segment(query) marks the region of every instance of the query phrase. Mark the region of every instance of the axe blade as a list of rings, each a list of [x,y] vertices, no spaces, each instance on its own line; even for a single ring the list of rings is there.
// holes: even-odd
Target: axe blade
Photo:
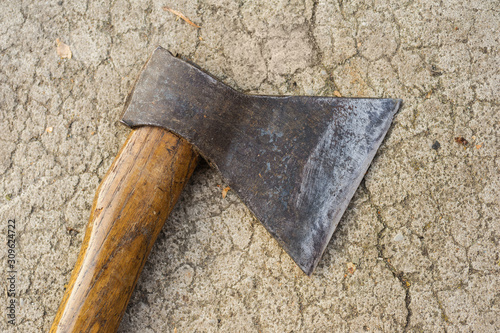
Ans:
[[[402,102],[398,99],[344,98],[300,96],[258,96],[239,93],[189,63],[175,57],[163,48],[158,48],[146,64],[127,101],[122,121],[132,127],[151,125],[165,128],[188,140],[211,165],[217,168],[232,189],[304,272],[309,275],[313,272],[349,202],[353,196],[391,124],[393,117]]]

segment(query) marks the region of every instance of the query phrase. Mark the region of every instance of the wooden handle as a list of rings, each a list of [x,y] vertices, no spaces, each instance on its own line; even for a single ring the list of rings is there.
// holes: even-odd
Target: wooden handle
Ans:
[[[116,332],[122,317],[150,251],[164,223],[175,204],[185,184],[191,175],[197,163],[197,156],[190,144],[164,129],[153,127],[142,127],[131,133],[97,190],[81,250],[64,296],[52,326],[50,332]]]

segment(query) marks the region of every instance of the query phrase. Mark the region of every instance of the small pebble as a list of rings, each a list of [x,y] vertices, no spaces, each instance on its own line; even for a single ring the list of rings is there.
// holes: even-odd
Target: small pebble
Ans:
[[[437,150],[441,147],[440,143],[436,140],[436,142],[435,140],[431,147],[432,149]]]
[[[400,233],[398,233],[394,238],[393,240],[396,242],[399,242],[404,240],[404,236]]]

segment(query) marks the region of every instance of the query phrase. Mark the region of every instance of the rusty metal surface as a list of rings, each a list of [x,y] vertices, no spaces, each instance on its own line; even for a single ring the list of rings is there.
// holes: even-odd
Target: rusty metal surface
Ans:
[[[190,64],[173,56],[166,49],[158,48],[147,63],[127,101],[122,122],[132,127],[147,125],[164,127],[183,137],[194,145],[211,165],[218,169],[231,187],[304,272],[310,276],[316,266],[349,202],[368,168],[400,105],[401,100],[294,96],[283,97],[244,95],[232,89]]]

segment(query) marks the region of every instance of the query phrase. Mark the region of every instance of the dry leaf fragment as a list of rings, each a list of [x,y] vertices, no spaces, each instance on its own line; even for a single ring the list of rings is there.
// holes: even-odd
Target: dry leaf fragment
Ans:
[[[336,90],[333,92],[334,96],[338,97],[342,97],[341,93],[338,91]]]
[[[61,59],[71,59],[72,55],[72,53],[69,46],[57,38],[56,41],[57,46],[56,50]]]
[[[464,146],[467,146],[469,142],[463,137],[459,136],[461,137],[455,137],[455,142],[460,144]]]
[[[228,192],[230,189],[229,185],[228,187],[224,188],[222,192],[222,198],[225,198],[226,197]]]
[[[348,263],[347,264],[347,269],[350,274],[353,274],[356,270],[356,265],[354,263],[350,262]]]
[[[201,27],[197,25],[190,20],[184,15],[180,12],[165,6],[164,8],[163,6],[163,10],[168,11],[169,11],[183,20],[187,23],[197,28],[201,28]]]
[[[483,143],[476,145],[476,149],[480,149],[482,147]]]
[[[73,233],[71,232],[78,234],[79,232],[78,230],[71,227],[67,227],[66,230],[67,228],[68,233]]]
[[[52,133],[53,129],[53,127],[49,127],[47,128],[46,129],[47,134],[48,133]]]

